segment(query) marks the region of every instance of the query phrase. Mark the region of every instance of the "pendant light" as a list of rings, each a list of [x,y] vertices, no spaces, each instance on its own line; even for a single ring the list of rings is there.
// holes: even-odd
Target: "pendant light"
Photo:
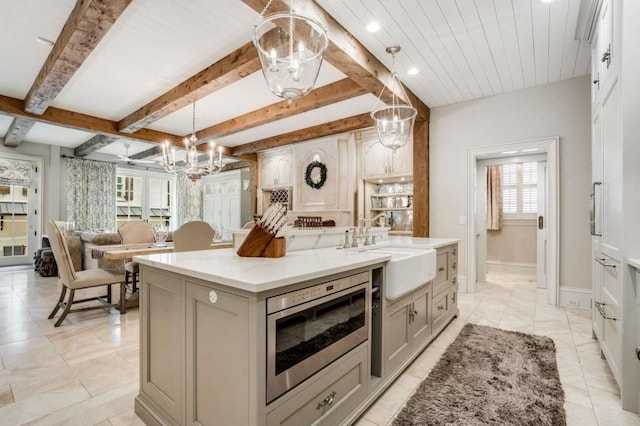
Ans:
[[[414,122],[417,115],[417,111],[408,100],[408,97],[401,83],[397,77],[395,69],[395,56],[400,50],[399,46],[386,47],[386,52],[392,55],[392,70],[390,83],[383,88],[375,104],[371,113],[371,117],[373,118],[380,143],[385,147],[391,149],[395,152],[399,148],[406,145],[412,140]],[[385,89],[390,90],[392,103],[388,105],[381,100]],[[407,103],[400,103],[406,99]]]
[[[259,17],[254,29],[253,42],[258,52],[264,76],[269,88],[276,96],[287,99],[288,103],[305,95],[313,89],[322,63],[324,52],[328,45],[328,38],[325,30],[320,23],[312,19],[293,12],[293,0],[290,1],[290,8],[289,12],[276,13],[265,17],[265,13],[273,0],[269,0]]]

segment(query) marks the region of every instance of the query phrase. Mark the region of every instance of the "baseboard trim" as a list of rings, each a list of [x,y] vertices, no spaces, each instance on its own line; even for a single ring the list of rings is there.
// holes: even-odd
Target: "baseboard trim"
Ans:
[[[536,264],[507,262],[493,261],[488,260],[486,263],[487,265],[487,272],[498,272],[518,274],[525,275],[536,276],[537,266]]]
[[[591,289],[578,288],[574,287],[561,287],[560,286],[559,305],[560,306],[591,310],[592,293]]]

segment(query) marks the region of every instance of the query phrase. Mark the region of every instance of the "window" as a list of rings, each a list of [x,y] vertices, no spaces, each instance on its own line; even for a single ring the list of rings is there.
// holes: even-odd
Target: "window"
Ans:
[[[502,176],[503,206],[503,214],[507,217],[533,217],[537,212],[537,162],[527,162],[529,163],[509,164],[501,166]]]
[[[116,181],[117,219],[118,228],[127,221],[144,220],[154,224],[160,224],[171,227],[171,218],[173,218],[175,178],[164,174],[158,173],[133,171],[128,169],[118,169]]]

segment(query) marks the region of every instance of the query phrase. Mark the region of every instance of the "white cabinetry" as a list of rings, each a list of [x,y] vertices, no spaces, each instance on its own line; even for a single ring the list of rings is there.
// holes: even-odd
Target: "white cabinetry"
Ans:
[[[276,150],[272,150],[258,154],[258,158],[260,167],[260,188],[277,188],[288,187],[292,185],[293,154],[291,149],[280,149]]]
[[[413,172],[413,147],[411,143],[394,151],[381,145],[375,136],[372,138],[370,132],[366,132],[366,138],[363,138],[361,150],[362,154],[362,174],[364,179],[373,179],[391,177],[405,177],[412,176]]]
[[[203,220],[211,225],[220,233],[219,238],[223,240],[232,240],[231,229],[238,229],[251,219],[251,197],[249,181],[250,177],[247,171],[238,170],[205,177],[203,181]]]

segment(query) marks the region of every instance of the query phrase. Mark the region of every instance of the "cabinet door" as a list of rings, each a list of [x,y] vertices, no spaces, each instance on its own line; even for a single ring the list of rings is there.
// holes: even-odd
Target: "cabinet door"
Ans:
[[[596,111],[599,105],[602,73],[601,66],[602,68],[602,63],[600,59],[602,55],[600,40],[598,32],[593,36],[591,52],[591,78],[592,84],[591,88],[592,110],[594,112]]]
[[[602,152],[603,166],[602,197],[602,235],[601,239],[602,253],[616,260],[621,262],[622,220],[622,141],[620,116],[620,83],[616,82],[608,97],[602,100],[602,134],[603,148]]]
[[[409,320],[411,309],[411,298],[409,297],[386,307],[385,320],[384,346],[385,374],[390,372],[410,355],[411,349],[411,334]]]
[[[394,176],[413,176],[413,143],[409,143],[403,147],[399,148],[395,151],[390,152],[391,161],[390,174]]]
[[[431,337],[431,286],[430,284],[415,293],[414,292],[412,305],[413,309],[413,314],[411,323],[412,343],[415,350]]]
[[[141,393],[150,399],[178,424],[182,424],[183,408],[183,396],[184,328],[185,324],[184,315],[184,285],[181,279],[151,271],[143,267],[141,277],[141,304],[140,308],[141,320],[141,356],[142,360],[141,385]]]
[[[600,246],[599,241],[594,238],[592,245],[592,257],[591,261],[592,265],[592,298],[594,302],[603,302],[602,290],[604,275],[603,266],[594,260],[596,257],[600,257]],[[603,339],[604,321],[597,308],[596,303],[593,303],[592,310],[592,329],[597,338],[602,342]]]
[[[382,146],[377,139],[373,139],[364,142],[362,148],[363,170],[362,172],[365,179],[370,178],[383,177],[387,175],[389,168],[389,149]]]
[[[276,158],[272,155],[263,155],[260,159],[260,187],[273,187],[277,179],[277,175],[278,171],[276,162]]]
[[[246,298],[192,283],[186,282],[186,376],[187,424],[212,425],[249,425],[250,400],[249,377],[250,364],[249,359],[249,302]]]
[[[608,267],[604,267],[603,276],[603,286],[601,296],[604,307],[603,307],[605,314],[616,318],[616,320],[610,319],[604,319],[603,326],[603,338],[601,341],[602,349],[613,374],[619,384],[621,384],[622,350],[622,301],[620,297],[621,278],[618,270],[622,265],[618,263],[616,268]],[[606,263],[610,263],[609,259]]]
[[[275,158],[275,162],[277,167],[277,173],[276,180],[274,183],[275,186],[291,186],[292,182],[292,158],[291,154],[280,154]]]
[[[603,0],[600,12],[598,27],[598,40],[599,48],[598,57],[592,59],[601,63],[600,70],[600,85],[601,89],[600,92],[603,96],[607,96],[612,85],[615,81],[617,76],[617,48],[614,31],[614,12],[615,2],[611,0]]]

